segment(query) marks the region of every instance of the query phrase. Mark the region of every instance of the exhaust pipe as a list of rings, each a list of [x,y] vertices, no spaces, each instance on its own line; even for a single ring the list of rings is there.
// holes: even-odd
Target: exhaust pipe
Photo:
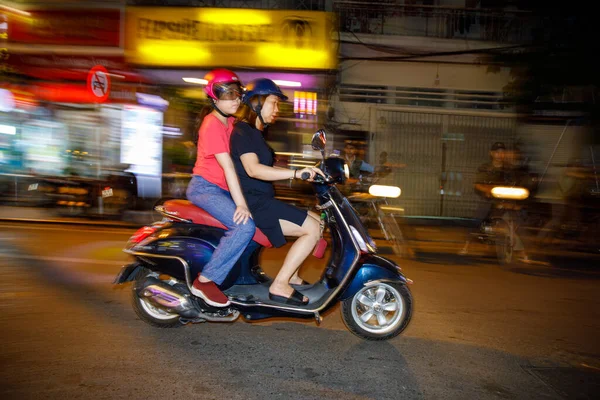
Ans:
[[[139,297],[149,301],[158,308],[170,313],[175,313],[187,319],[193,319],[202,318],[203,313],[195,307],[188,297],[183,293],[178,291],[174,288],[166,283],[154,277],[148,277],[136,291]]]

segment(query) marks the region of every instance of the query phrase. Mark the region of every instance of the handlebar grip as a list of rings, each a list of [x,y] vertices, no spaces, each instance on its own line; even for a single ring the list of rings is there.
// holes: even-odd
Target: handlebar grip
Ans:
[[[306,180],[310,178],[310,174],[307,172],[303,172],[301,175],[301,179],[304,180]]]

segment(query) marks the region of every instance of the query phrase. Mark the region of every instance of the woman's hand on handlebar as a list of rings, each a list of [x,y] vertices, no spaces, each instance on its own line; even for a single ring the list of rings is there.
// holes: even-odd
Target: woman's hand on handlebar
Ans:
[[[234,213],[233,219],[234,223],[239,224],[246,224],[246,223],[250,217],[251,220],[252,216],[250,212],[247,207],[241,206],[237,206]]]
[[[298,176],[302,179],[310,182],[314,181],[315,176],[318,174],[322,176],[325,181],[326,177],[325,174],[318,168],[316,167],[308,167],[297,171],[297,176]],[[308,174],[308,178],[307,176],[306,174]]]

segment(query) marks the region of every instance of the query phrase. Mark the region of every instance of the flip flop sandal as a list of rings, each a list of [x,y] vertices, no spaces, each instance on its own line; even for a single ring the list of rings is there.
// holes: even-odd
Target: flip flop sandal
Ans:
[[[275,302],[285,304],[298,306],[302,306],[308,304],[308,301],[304,302],[303,299],[304,296],[295,289],[290,297],[281,296],[269,293],[269,299]]]

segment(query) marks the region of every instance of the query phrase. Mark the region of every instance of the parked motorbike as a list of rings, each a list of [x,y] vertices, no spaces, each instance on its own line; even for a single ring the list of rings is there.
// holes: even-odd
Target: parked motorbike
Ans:
[[[28,190],[26,195],[20,195],[28,201],[36,200],[36,204],[48,207],[52,207],[59,216],[70,217],[121,217],[125,211],[135,207],[137,190],[135,177],[132,173],[112,172],[100,178],[83,177],[74,175],[61,177],[45,176],[31,176],[20,185]]]
[[[322,130],[313,135],[313,148],[321,151],[326,179],[316,178],[313,185],[325,225],[330,230],[332,250],[330,258],[319,281],[308,285],[293,285],[297,290],[309,299],[309,304],[301,306],[287,305],[269,300],[269,290],[272,280],[260,267],[259,258],[262,249],[271,245],[265,235],[257,229],[255,236],[221,287],[232,303],[227,308],[213,308],[190,292],[193,280],[210,258],[226,228],[205,211],[184,200],[169,200],[156,209],[165,216],[163,220],[142,228],[130,238],[124,251],[136,258],[134,262],[123,267],[115,279],[115,285],[132,281],[132,297],[134,310],[143,321],[158,327],[173,327],[192,322],[232,322],[241,315],[249,321],[274,317],[315,318],[318,325],[322,319],[321,314],[340,302],[343,319],[348,329],[359,337],[370,340],[385,340],[395,337],[407,327],[412,315],[412,297],[408,285],[413,282],[405,277],[400,267],[393,262],[377,255],[377,248],[349,201],[341,194],[336,185],[345,179],[342,158],[324,158],[326,135]]]

